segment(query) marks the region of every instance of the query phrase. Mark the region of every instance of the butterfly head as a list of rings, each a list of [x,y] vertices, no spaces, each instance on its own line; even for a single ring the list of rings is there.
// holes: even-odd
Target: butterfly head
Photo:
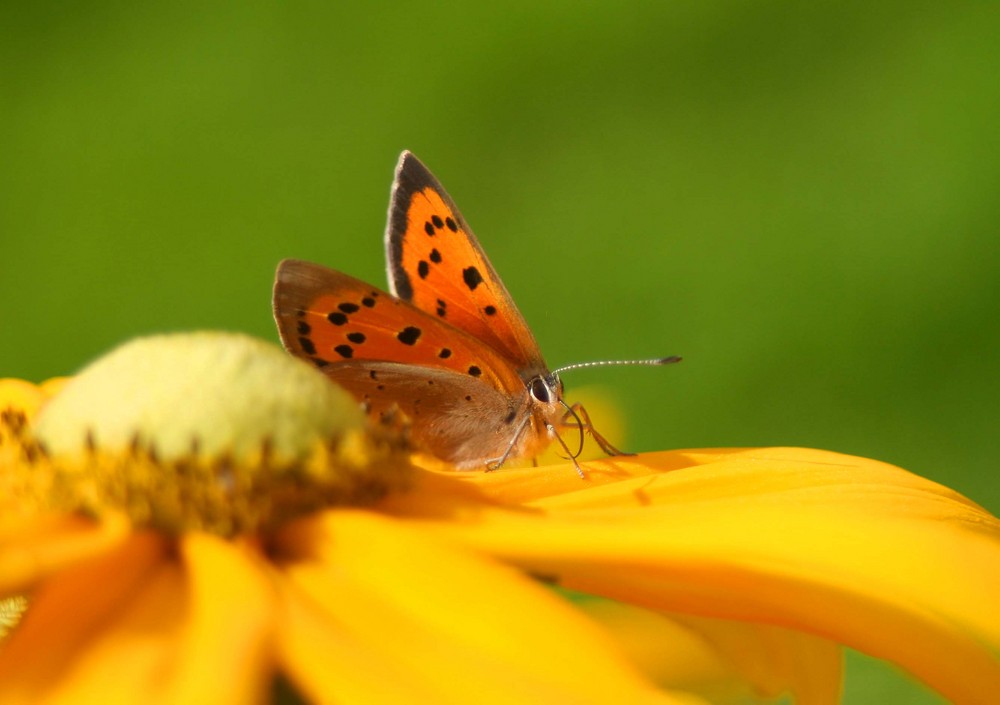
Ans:
[[[557,374],[549,372],[550,373],[540,374],[535,376],[530,379],[527,386],[528,392],[533,401],[542,404],[559,404],[562,398],[563,392],[563,385]]]
[[[553,428],[562,425],[562,421],[569,407],[564,399],[564,389],[562,381],[557,373],[546,370],[530,377],[526,383],[527,406],[529,415],[533,415],[539,438],[551,437],[553,433]]]

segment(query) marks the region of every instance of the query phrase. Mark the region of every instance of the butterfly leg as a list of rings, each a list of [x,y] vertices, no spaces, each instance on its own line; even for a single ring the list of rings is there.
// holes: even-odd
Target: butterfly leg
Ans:
[[[634,453],[625,452],[618,449],[605,439],[594,427],[588,413],[581,403],[578,402],[571,405],[562,420],[563,425],[567,426],[578,427],[587,432],[593,437],[603,452],[610,456],[629,455],[634,455]],[[571,417],[576,419],[576,423],[571,423]]]
[[[553,436],[567,454],[568,458],[572,462],[577,473],[581,479],[586,479],[586,475],[576,459],[576,458],[579,453],[573,454],[569,449],[566,443],[558,433],[554,425],[550,423],[546,423],[546,426],[551,436]]]
[[[486,472],[492,472],[501,468],[508,459],[531,418],[530,413],[525,415],[524,419],[518,426],[507,446],[504,451],[499,457],[486,462]]]

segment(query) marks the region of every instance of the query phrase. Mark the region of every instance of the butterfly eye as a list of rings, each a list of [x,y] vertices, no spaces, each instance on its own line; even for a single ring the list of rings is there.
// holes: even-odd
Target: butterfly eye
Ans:
[[[543,403],[549,403],[553,401],[553,394],[552,390],[541,377],[535,377],[531,382],[529,387],[531,396],[537,401]]]

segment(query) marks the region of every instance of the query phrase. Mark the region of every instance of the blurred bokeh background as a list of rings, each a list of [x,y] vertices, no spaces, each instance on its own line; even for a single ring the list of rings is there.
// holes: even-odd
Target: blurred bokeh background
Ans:
[[[1000,16],[989,3],[873,2],[685,2],[421,3],[3,3],[0,21],[0,375],[39,379],[66,374],[121,340],[156,331],[223,328],[276,340],[268,303],[274,267],[283,256],[310,259],[383,284],[382,234],[393,166],[401,148],[411,148],[449,188],[510,288],[552,365],[588,359],[681,354],[684,364],[663,370],[619,369],[577,372],[566,384],[603,384],[624,411],[630,449],[781,444],[815,446],[883,459],[952,486],[995,511],[1000,510],[997,469],[1000,327]],[[851,655],[846,703],[934,703],[937,699],[881,663]]]

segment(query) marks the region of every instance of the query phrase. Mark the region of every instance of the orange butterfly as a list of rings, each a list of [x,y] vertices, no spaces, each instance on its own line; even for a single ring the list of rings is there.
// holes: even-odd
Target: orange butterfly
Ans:
[[[282,342],[290,353],[309,360],[360,400],[370,413],[381,418],[398,408],[410,419],[412,436],[423,448],[460,469],[496,469],[512,458],[535,457],[555,438],[583,476],[575,457],[557,432],[559,426],[577,429],[589,432],[607,455],[622,454],[593,429],[583,406],[566,404],[558,372],[576,367],[603,364],[667,364],[680,358],[592,363],[549,370],[530,330],[457,207],[434,176],[410,152],[403,152],[397,167],[391,197],[385,241],[391,295],[350,276],[312,263],[290,259],[278,265],[272,306]]]

